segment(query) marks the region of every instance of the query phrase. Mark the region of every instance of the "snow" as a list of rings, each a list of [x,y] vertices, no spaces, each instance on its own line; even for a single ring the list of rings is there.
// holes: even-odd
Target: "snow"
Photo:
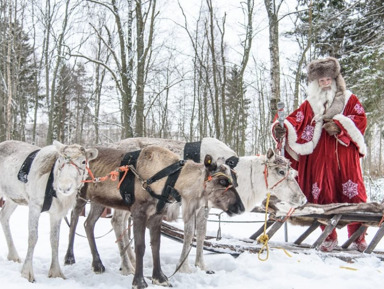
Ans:
[[[282,227],[269,242],[270,252],[266,261],[259,260],[258,254],[242,253],[237,259],[228,254],[218,254],[205,251],[205,261],[207,266],[215,271],[215,274],[207,274],[201,271],[197,271],[191,274],[177,273],[170,278],[173,288],[191,289],[200,288],[266,288],[293,289],[360,288],[374,288],[382,285],[384,264],[378,257],[366,254],[350,263],[345,262],[328,254],[309,249],[302,253],[295,253],[289,250],[285,253],[280,247],[284,242],[284,231]],[[101,289],[131,288],[133,276],[122,276],[119,271],[120,264],[119,255],[113,233],[106,234],[111,230],[110,219],[104,218],[99,220],[94,233],[101,238],[96,240],[101,258],[106,268],[106,273],[96,275],[91,269],[91,256],[86,238],[76,235],[75,246],[76,264],[64,267],[63,261],[68,241],[68,227],[64,221],[61,228],[59,255],[63,272],[68,279],[56,278],[52,279],[47,277],[50,264],[49,223],[49,214],[43,213],[40,218],[39,237],[34,256],[34,268],[36,283],[30,283],[20,275],[22,263],[15,263],[7,260],[7,248],[3,233],[0,234],[0,283],[2,288],[40,288]],[[223,238],[230,238],[235,245],[238,239],[248,237],[262,226],[265,215],[258,213],[245,213],[242,215],[230,218],[222,215],[221,220],[229,223],[221,223],[221,233]],[[11,219],[11,228],[20,257],[24,258],[27,248],[27,221],[28,211],[27,207],[18,207]],[[163,271],[168,276],[173,275],[181,250],[182,244],[162,236],[161,254]],[[211,210],[208,226],[208,234],[216,236],[219,225],[217,212]],[[152,271],[150,247],[147,234],[147,245],[144,263],[144,276],[150,276]],[[305,229],[304,227],[288,225],[288,242],[293,242]],[[339,246],[346,240],[346,229],[338,229]],[[318,228],[304,243],[311,244],[321,232]],[[83,225],[85,218],[81,217],[77,231],[78,235],[85,235]],[[378,229],[369,227],[367,238],[369,242]],[[190,262],[192,265],[196,249],[192,248],[190,255]],[[161,288],[154,285],[147,278],[148,288]],[[383,246],[381,241],[375,250],[381,251]],[[182,221],[173,224],[178,227],[182,227]],[[266,259],[265,251],[260,257]]]

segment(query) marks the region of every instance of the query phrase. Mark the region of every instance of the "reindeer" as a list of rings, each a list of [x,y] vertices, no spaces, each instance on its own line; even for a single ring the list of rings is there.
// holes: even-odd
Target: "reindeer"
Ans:
[[[65,278],[58,261],[58,249],[60,224],[62,219],[75,204],[77,194],[87,176],[86,166],[88,161],[94,159],[97,155],[97,149],[85,149],[81,146],[75,144],[71,145],[64,145],[56,141],[52,145],[41,148],[30,144],[18,141],[5,141],[0,144],[0,170],[2,174],[0,181],[0,197],[5,197],[6,201],[0,212],[0,219],[8,246],[8,260],[20,262],[21,260],[14,245],[9,225],[10,217],[18,205],[27,205],[29,209],[28,227],[29,231],[27,254],[21,272],[22,276],[31,282],[35,281],[32,263],[34,250],[38,237],[38,224],[41,211],[47,211],[50,215],[51,228],[50,232],[51,236],[52,260],[48,276]],[[25,170],[28,157],[35,156],[28,172]]]

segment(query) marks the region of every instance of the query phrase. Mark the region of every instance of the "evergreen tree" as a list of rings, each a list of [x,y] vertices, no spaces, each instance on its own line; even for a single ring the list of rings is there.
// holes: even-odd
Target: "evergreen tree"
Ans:
[[[11,139],[25,140],[25,133],[28,111],[33,103],[33,77],[36,72],[36,68],[31,60],[33,50],[29,42],[29,38],[18,22],[12,23],[11,30],[7,20],[0,21],[0,30],[4,33],[0,33],[0,41],[1,45],[0,54],[0,101],[1,109],[0,126],[2,127],[0,131],[0,141],[5,140],[5,127],[11,126]],[[12,98],[11,115],[12,123],[7,123],[5,115],[6,115],[7,92],[9,88],[9,82],[12,87]],[[12,53],[8,55],[8,45],[12,45],[10,48]],[[9,71],[6,63],[9,62]],[[6,81],[10,78],[10,82]]]

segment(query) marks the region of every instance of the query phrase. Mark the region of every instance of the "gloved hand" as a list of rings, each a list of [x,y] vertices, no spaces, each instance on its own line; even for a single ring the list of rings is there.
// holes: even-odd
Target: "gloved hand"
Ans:
[[[274,134],[277,139],[283,138],[286,134],[286,128],[281,126],[282,125],[279,124],[275,125],[274,129],[272,130],[274,130]]]
[[[327,132],[330,136],[336,135],[340,133],[341,131],[341,130],[337,124],[332,121],[327,121],[323,126],[323,127]]]

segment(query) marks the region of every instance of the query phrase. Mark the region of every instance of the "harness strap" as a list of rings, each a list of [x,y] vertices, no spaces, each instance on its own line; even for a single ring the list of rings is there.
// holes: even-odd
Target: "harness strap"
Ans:
[[[184,147],[184,159],[186,160],[190,159],[197,163],[200,163],[200,159],[201,155],[200,156],[201,148],[201,141],[196,141],[198,142],[187,142]]]
[[[134,189],[135,179],[135,175],[133,171],[131,170],[127,170],[129,171],[120,171],[119,177],[120,181],[119,186],[120,184],[120,193],[122,197],[122,198],[127,205],[129,205],[133,204],[135,200]],[[126,166],[136,167],[137,160],[140,154],[141,150],[136,151],[125,154],[122,160],[120,165],[121,167]]]
[[[55,189],[53,188],[54,174],[54,164],[53,166],[50,173],[46,187],[44,201],[43,206],[41,212],[48,211],[50,208],[52,203],[53,197],[57,197],[57,195]]]
[[[174,187],[175,184],[179,176],[181,170],[181,166],[177,171],[168,176],[166,183],[163,189],[162,194],[163,198],[158,201],[156,208],[156,212],[159,213],[161,212],[167,202],[169,203],[169,196],[172,196],[177,202],[181,202],[181,197],[177,190]],[[163,200],[166,199],[166,201]]]
[[[169,176],[173,174],[178,171],[184,166],[185,162],[184,160],[181,160],[163,169],[150,178],[146,180],[146,184],[149,185],[167,176]]]
[[[181,160],[163,169],[150,178],[143,182],[143,186],[152,197],[159,199],[156,208],[156,213],[161,213],[166,204],[166,203],[170,203],[169,198],[170,196],[174,198],[177,202],[181,202],[181,196],[174,187],[175,184],[179,176],[182,167],[184,166],[185,162],[184,160]],[[156,195],[150,187],[150,185],[159,180],[168,176],[164,187],[161,195]]]
[[[18,178],[21,182],[26,183],[28,182],[28,176],[31,166],[32,163],[35,157],[40,150],[41,149],[39,149],[30,153],[24,161],[18,173]]]

